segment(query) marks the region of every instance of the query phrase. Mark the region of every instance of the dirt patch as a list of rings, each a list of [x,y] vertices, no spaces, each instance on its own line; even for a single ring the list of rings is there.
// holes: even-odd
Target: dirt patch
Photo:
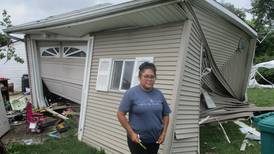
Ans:
[[[30,144],[42,144],[45,140],[49,138],[47,135],[50,132],[55,129],[55,126],[51,126],[43,129],[44,130],[40,133],[33,133],[28,131],[28,127],[26,123],[24,121],[22,124],[14,126],[11,126],[10,130],[1,138],[1,140],[5,145],[13,143],[26,144],[33,142]]]

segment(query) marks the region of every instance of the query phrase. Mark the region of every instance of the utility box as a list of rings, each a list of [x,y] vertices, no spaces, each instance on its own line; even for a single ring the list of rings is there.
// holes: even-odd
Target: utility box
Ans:
[[[261,134],[261,153],[264,154],[273,154],[274,150],[274,112],[269,112],[271,113],[268,113],[253,117],[253,121],[255,122],[257,128],[260,130]]]

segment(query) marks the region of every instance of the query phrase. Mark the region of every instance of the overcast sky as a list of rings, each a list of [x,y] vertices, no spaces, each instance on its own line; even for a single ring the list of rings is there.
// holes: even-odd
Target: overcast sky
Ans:
[[[12,24],[15,25],[22,24],[28,22],[37,20],[45,18],[49,16],[55,15],[87,7],[103,3],[110,3],[115,4],[128,1],[130,0],[0,0],[0,10],[6,9],[11,16]],[[228,2],[234,4],[235,7],[240,8],[251,8],[250,1],[251,0],[217,0],[219,1]]]

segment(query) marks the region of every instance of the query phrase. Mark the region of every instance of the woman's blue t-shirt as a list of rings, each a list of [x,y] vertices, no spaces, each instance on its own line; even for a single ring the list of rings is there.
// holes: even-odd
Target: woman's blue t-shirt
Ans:
[[[162,122],[163,116],[168,115],[171,111],[162,93],[158,89],[154,88],[150,91],[144,91],[139,85],[130,89],[125,93],[121,102],[118,110],[121,112],[129,113],[129,122],[133,130],[139,135],[142,142],[149,143],[156,143],[163,129],[163,124]]]

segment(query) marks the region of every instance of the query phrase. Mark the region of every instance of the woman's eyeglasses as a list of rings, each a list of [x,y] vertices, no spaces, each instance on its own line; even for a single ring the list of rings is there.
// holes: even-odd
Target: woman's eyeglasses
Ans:
[[[153,75],[145,75],[142,77],[146,80],[155,80],[155,76]]]

